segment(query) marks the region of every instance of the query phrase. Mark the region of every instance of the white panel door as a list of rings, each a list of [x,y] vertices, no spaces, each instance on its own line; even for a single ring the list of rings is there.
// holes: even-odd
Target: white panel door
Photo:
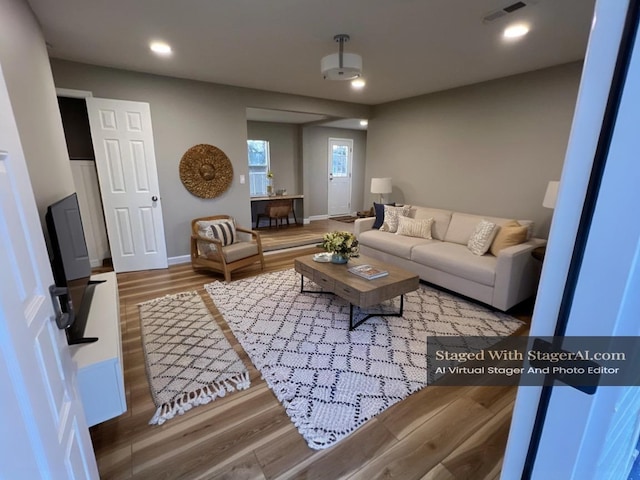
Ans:
[[[87,106],[107,229],[115,272],[135,271],[168,267],[157,172],[149,103],[93,98],[87,98]]]
[[[353,140],[349,139],[344,139],[330,138],[328,144],[328,216],[349,214],[351,210],[351,206],[350,202],[351,196]]]
[[[92,446],[76,384],[76,369],[72,361],[64,332],[56,327],[53,306],[47,290],[53,279],[42,231],[21,145],[3,77],[0,72],[0,243],[0,358],[0,411],[2,415],[0,439],[0,478],[15,479],[39,478],[58,479],[98,479],[98,473]]]

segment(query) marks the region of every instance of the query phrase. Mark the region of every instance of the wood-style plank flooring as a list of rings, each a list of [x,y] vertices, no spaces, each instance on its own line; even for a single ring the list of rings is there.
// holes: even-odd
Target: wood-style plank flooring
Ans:
[[[124,415],[90,428],[101,479],[291,479],[367,479],[386,478],[409,479],[498,479],[515,397],[515,387],[427,387],[387,410],[330,449],[316,451],[308,447],[276,398],[253,366],[204,290],[203,285],[221,277],[215,274],[197,273],[187,263],[162,270],[118,274],[126,392],[128,410]],[[159,426],[147,425],[155,409],[148,389],[141,340],[137,303],[164,295],[196,289],[249,369],[252,387],[198,407]],[[292,268],[294,257],[317,250],[308,247],[306,250],[281,251],[266,256],[266,272]],[[235,272],[234,279],[259,274],[258,266]],[[333,222],[314,222],[313,228],[334,229]],[[516,315],[526,320],[530,319],[530,306],[526,306]]]

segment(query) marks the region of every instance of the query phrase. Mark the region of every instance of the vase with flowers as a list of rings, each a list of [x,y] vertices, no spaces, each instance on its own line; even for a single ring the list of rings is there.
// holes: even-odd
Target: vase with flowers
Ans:
[[[320,246],[326,251],[332,254],[331,263],[348,263],[349,258],[359,256],[359,245],[355,235],[349,232],[339,231],[333,231],[335,232],[326,233],[323,237],[323,241]]]
[[[267,179],[267,187],[266,185],[267,191],[267,195],[271,196],[272,194],[273,196],[273,176],[274,178],[273,172],[269,170],[266,175]]]

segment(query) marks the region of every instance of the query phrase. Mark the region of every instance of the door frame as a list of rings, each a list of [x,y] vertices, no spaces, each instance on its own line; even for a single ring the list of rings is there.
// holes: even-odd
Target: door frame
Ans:
[[[608,165],[603,162],[614,150],[616,129],[619,121],[628,121],[618,115],[625,107],[616,105],[622,90],[615,87],[616,73],[624,60],[619,60],[618,52],[626,22],[628,5],[639,0],[598,0],[586,57],[557,201],[531,326],[531,336],[596,336],[629,335],[629,316],[639,303],[625,294],[627,288],[638,281],[638,231],[632,228],[623,234],[609,255],[591,246],[603,238],[611,239],[610,221],[597,220],[598,213],[616,211],[612,222],[636,205],[632,200],[621,202],[624,196],[631,199],[636,187],[629,188],[629,183],[640,171],[637,164],[607,177]],[[502,473],[503,478],[545,478],[545,471],[561,478],[596,478],[606,434],[625,387],[600,387],[592,397],[568,387],[522,387],[518,390]],[[593,289],[606,271],[610,273],[607,291]],[[634,85],[638,78],[637,68],[634,77],[622,78],[623,84]],[[625,162],[625,157],[619,154],[613,158],[612,169],[619,168],[614,162]],[[629,141],[622,140],[627,155],[634,150]],[[623,257],[623,266],[610,260]],[[567,319],[566,330],[561,324]],[[590,222],[591,210],[595,221]],[[634,55],[640,55],[637,46]],[[593,299],[599,299],[597,308]]]

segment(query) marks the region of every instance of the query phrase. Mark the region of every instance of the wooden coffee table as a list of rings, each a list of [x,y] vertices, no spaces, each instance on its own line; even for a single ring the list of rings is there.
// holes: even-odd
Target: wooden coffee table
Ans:
[[[351,330],[372,316],[403,316],[404,294],[416,290],[419,284],[419,277],[411,272],[366,256],[350,259],[347,264],[320,263],[313,260],[313,254],[295,259],[294,264],[295,270],[301,274],[301,293],[329,293],[334,294],[349,302],[350,306],[350,314],[349,325]],[[354,305],[361,309],[373,306],[394,298],[400,295],[400,307],[398,312],[390,313],[371,313],[359,312],[365,316],[354,322]],[[348,268],[362,264],[369,264],[388,271],[389,275],[371,280],[367,280],[349,272]],[[320,286],[323,290],[317,291],[304,290],[304,281],[305,277]]]

